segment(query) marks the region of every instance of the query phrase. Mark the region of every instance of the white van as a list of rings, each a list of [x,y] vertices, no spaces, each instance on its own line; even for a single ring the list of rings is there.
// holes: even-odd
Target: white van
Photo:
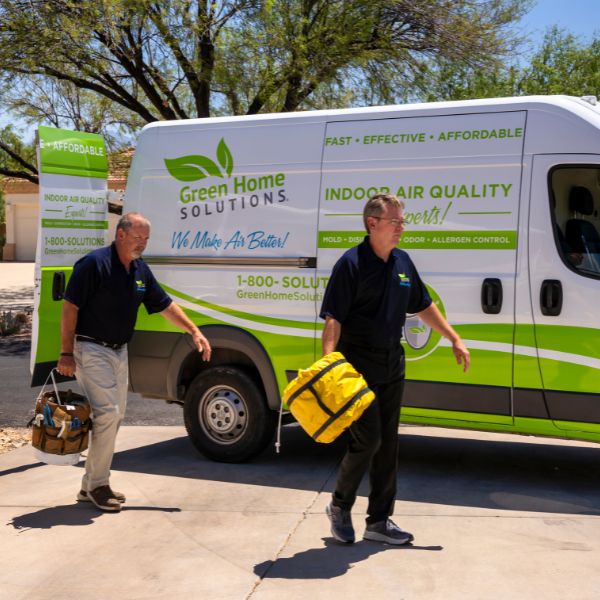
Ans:
[[[407,320],[403,340],[407,358],[407,382],[401,418],[405,422],[534,434],[600,441],[600,110],[593,98],[555,96],[499,99],[166,122],[147,125],[141,133],[128,180],[124,211],[140,211],[152,221],[152,235],[145,257],[160,283],[203,329],[215,350],[209,365],[203,363],[187,337],[170,328],[166,320],[141,312],[130,348],[131,386],[135,392],[183,404],[187,429],[195,446],[207,456],[224,461],[242,461],[261,451],[272,439],[281,392],[290,379],[320,356],[322,323],[317,315],[332,266],[342,253],[363,239],[362,209],[366,200],[377,191],[390,192],[405,200],[407,225],[401,244],[410,254],[437,305],[470,348],[473,366],[466,374],[456,366],[447,343],[414,316]]]

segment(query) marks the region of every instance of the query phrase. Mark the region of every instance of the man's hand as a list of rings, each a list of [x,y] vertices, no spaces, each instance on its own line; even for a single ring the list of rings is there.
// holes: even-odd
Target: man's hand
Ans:
[[[76,367],[75,361],[73,356],[60,356],[56,368],[59,374],[71,377],[75,375]]]
[[[201,330],[197,329],[191,334],[194,342],[198,350],[202,355],[202,360],[206,362],[210,361],[212,350],[209,342],[206,338],[200,331]]]
[[[166,319],[191,335],[194,343],[198,350],[202,355],[202,361],[210,361],[212,350],[209,342],[194,323],[187,317],[183,311],[174,301],[169,306],[160,313]]]
[[[417,315],[430,327],[447,339],[452,343],[452,351],[455,356],[457,364],[463,364],[463,371],[466,372],[470,365],[470,354],[460,337],[454,330],[441,313],[433,301],[428,307]]]
[[[452,351],[456,358],[457,364],[463,364],[463,371],[466,372],[470,365],[470,354],[468,350],[460,338],[452,343]]]

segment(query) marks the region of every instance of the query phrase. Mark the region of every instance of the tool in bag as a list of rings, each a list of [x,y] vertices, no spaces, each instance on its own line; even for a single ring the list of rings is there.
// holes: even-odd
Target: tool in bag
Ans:
[[[91,428],[90,405],[86,397],[71,390],[64,391],[57,388],[53,370],[52,369],[36,401],[33,418],[29,421],[28,426],[32,426],[32,444],[36,458],[48,464],[69,465],[79,462],[81,452],[87,449],[89,440],[89,432]],[[45,391],[50,379],[52,380],[53,390]]]
[[[340,352],[333,352],[321,358],[307,369],[299,370],[296,378],[292,380],[284,390],[279,419],[279,425],[276,446],[277,453],[280,447],[280,434],[283,405],[284,401],[292,414],[306,432],[317,442],[328,443],[332,442],[355,421],[359,418],[375,398],[375,394],[368,386],[364,378],[345,358]]]

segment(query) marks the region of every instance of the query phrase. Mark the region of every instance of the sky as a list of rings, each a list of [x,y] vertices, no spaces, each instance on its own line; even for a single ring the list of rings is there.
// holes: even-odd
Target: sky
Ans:
[[[536,4],[517,26],[522,35],[527,36],[531,39],[531,49],[533,50],[539,46],[547,30],[555,24],[581,38],[585,42],[589,42],[595,33],[600,34],[600,0],[537,0]],[[0,114],[0,128],[14,120],[10,116]],[[33,137],[34,127],[28,130],[25,137]]]
[[[521,21],[524,33],[530,33],[534,42],[541,41],[545,32],[554,25],[558,25],[576,35],[583,37],[585,41],[589,42],[595,32],[600,33],[600,0],[538,0],[536,4]]]

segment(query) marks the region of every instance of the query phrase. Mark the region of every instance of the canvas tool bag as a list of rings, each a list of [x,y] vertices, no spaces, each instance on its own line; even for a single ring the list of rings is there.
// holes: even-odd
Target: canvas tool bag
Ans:
[[[323,357],[308,368],[298,371],[298,376],[288,384],[284,391],[283,399],[292,414],[306,432],[317,442],[328,443],[333,441],[355,421],[359,418],[375,398],[375,394],[367,385],[365,380],[345,358],[340,352],[333,352]]]
[[[75,464],[79,459],[79,454],[88,447],[89,433],[91,427],[90,406],[86,397],[71,390],[64,391],[57,388],[53,372],[52,371],[36,400],[34,416],[30,423],[32,427],[32,446],[36,451],[36,456],[45,462],[52,464]],[[53,459],[49,455],[63,456],[70,455],[77,455],[65,460]],[[48,379],[52,379],[53,389],[46,392]]]

